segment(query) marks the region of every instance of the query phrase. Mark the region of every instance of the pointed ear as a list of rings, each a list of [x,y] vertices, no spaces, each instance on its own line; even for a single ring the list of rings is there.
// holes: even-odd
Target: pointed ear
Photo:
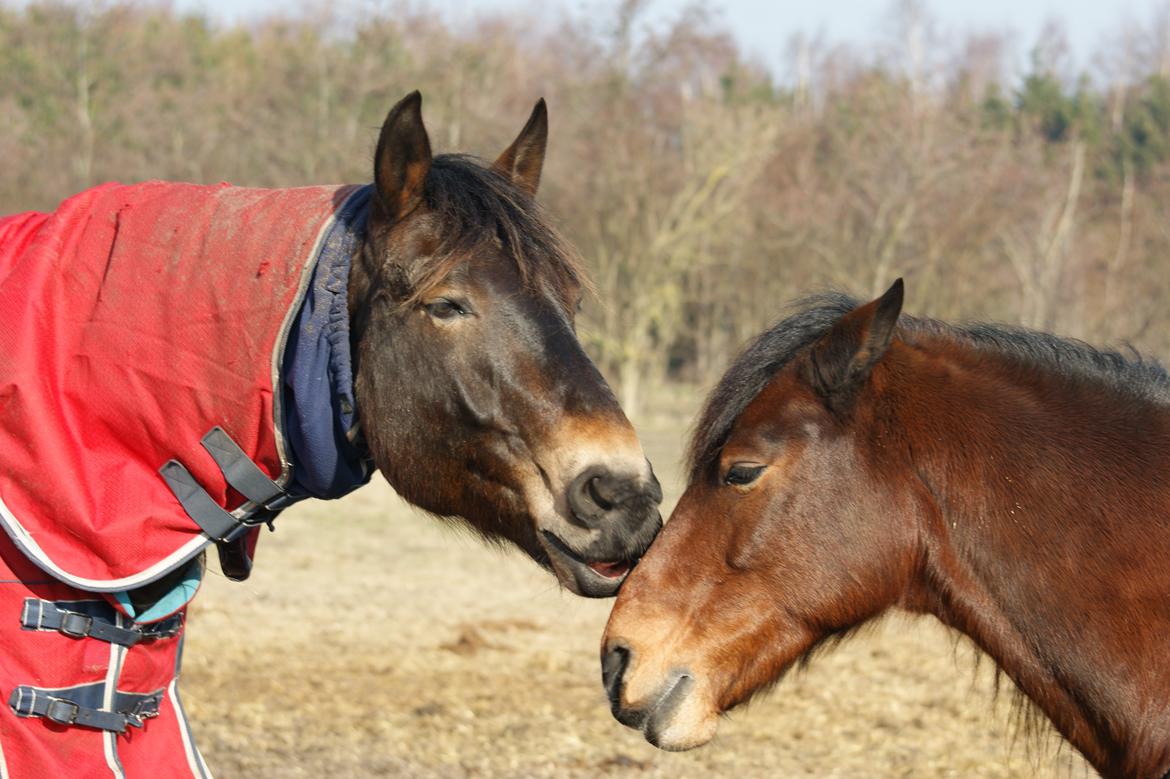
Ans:
[[[423,196],[425,180],[430,169],[432,157],[429,139],[421,117],[421,94],[415,90],[398,102],[390,111],[383,125],[377,145],[374,166],[377,201],[386,217],[392,222],[399,220],[418,206]]]
[[[528,121],[515,140],[500,156],[495,162],[492,167],[530,195],[535,196],[540,180],[547,143],[548,126],[546,103],[542,97],[536,104]]]
[[[900,277],[880,298],[861,306],[839,319],[811,348],[806,378],[834,412],[843,410],[868,377],[873,367],[888,349],[902,308],[904,293],[903,281]]]

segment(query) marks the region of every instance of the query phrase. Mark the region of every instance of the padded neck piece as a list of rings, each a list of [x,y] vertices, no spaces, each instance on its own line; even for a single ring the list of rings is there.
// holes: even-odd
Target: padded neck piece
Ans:
[[[354,394],[347,291],[351,262],[364,237],[372,184],[356,190],[337,212],[323,240],[316,268],[286,345],[281,373],[285,440],[293,467],[288,491],[297,497],[338,498],[369,482],[373,466],[361,440]]]

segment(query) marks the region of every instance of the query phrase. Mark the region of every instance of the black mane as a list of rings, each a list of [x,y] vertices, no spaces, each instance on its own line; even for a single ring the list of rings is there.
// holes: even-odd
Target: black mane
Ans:
[[[1144,358],[1131,348],[1126,355],[1115,350],[1099,349],[1081,341],[1010,325],[984,323],[954,324],[902,314],[898,322],[898,337],[911,340],[917,335],[961,339],[974,346],[1031,366],[1041,366],[1071,381],[1102,381],[1117,392],[1159,403],[1170,403],[1170,375],[1158,361]],[[708,399],[693,433],[689,453],[690,481],[699,479],[715,463],[738,417],[779,371],[799,352],[825,334],[838,319],[862,303],[844,293],[834,292],[809,297],[795,304],[796,311],[761,334],[739,354]]]

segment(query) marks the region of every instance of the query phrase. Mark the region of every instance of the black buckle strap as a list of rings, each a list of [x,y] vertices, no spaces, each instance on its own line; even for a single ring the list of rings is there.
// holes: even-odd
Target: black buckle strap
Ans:
[[[126,717],[127,724],[139,728],[143,727],[144,720],[158,716],[164,693],[161,689],[153,693],[145,694],[128,693],[116,691],[114,701],[115,710]]]
[[[203,488],[185,466],[173,458],[159,469],[161,475],[188,515],[209,537],[222,544],[238,540],[252,527],[265,522],[270,523],[279,511],[297,500],[288,494],[265,474],[221,427],[216,426],[203,436],[201,443],[218,465],[227,483],[255,505],[247,516],[238,518],[218,504]]]
[[[227,578],[233,581],[244,581],[251,575],[252,561],[247,549],[248,540],[246,536],[242,536],[234,540],[225,542],[217,542],[217,552],[221,570]]]
[[[21,614],[21,626],[30,630],[55,630],[72,638],[92,638],[128,647],[134,646],[143,640],[170,637],[178,634],[182,628],[182,616],[177,614],[155,623],[145,624],[132,623],[129,627],[118,625],[115,610],[105,601],[47,601],[26,597]]]
[[[94,624],[93,617],[75,612],[65,611],[56,611],[60,619],[57,628],[64,635],[75,638],[83,638],[91,635]]]
[[[197,481],[187,468],[177,461],[172,459],[163,465],[159,470],[163,478],[187,514],[208,536],[217,541],[230,541],[246,532],[249,527],[215,502]]]
[[[142,728],[144,720],[158,715],[164,692],[160,690],[150,693],[130,693],[115,691],[111,709],[101,708],[105,696],[106,684],[100,682],[68,688],[48,689],[22,685],[15,688],[8,701],[13,712],[22,717],[42,717],[63,726],[81,726],[121,733],[129,726]]]
[[[268,502],[285,495],[281,487],[274,483],[221,427],[216,426],[203,436],[201,443],[218,465],[227,483],[246,498],[259,506],[268,507]]]
[[[50,697],[43,715],[45,718],[62,725],[72,725],[76,722],[81,710],[78,704],[60,698]]]

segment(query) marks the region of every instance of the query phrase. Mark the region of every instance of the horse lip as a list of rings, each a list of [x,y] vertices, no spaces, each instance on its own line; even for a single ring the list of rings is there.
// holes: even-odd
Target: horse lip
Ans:
[[[591,563],[570,547],[558,536],[554,532],[547,530],[542,530],[542,532],[553,548],[564,556],[592,571]],[[628,562],[631,568],[636,563],[636,559],[631,561],[612,561],[615,562]],[[608,577],[603,577],[599,574],[597,575],[602,578],[610,578]]]
[[[654,746],[660,748],[666,748],[661,743],[661,735],[668,727],[675,712],[690,693],[694,685],[694,679],[688,672],[679,672],[670,685],[652,706],[647,709],[643,719],[642,729],[645,739]]]
[[[690,693],[694,685],[694,679],[689,672],[682,671],[675,673],[652,703],[636,708],[623,708],[620,704],[620,689],[617,694],[617,699],[611,700],[611,713],[618,722],[635,730],[641,731],[648,742],[659,748],[666,748],[661,745],[661,734],[665,731],[678,708]]]
[[[548,530],[541,530],[545,548],[551,557],[556,557],[558,561],[571,570],[572,582],[565,582],[556,565],[552,566],[554,571],[566,586],[581,595],[589,597],[613,597],[629,574],[629,570],[618,577],[606,577],[594,570],[586,559],[569,547],[559,536]],[[631,571],[634,564],[631,560]]]

